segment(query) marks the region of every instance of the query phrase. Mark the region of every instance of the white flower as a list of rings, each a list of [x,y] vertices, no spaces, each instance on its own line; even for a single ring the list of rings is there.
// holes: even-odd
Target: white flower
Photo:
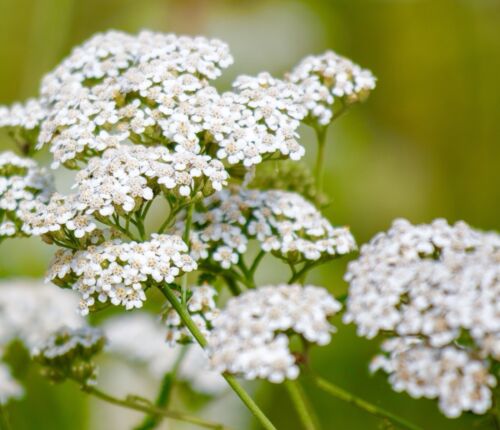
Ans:
[[[49,338],[52,333],[63,327],[76,328],[84,326],[85,322],[77,313],[78,299],[74,293],[51,285],[44,285],[41,281],[27,280],[4,280],[0,285],[0,348],[16,339],[21,341],[32,353]]]
[[[47,203],[36,201],[22,204],[19,211],[19,218],[23,222],[22,229],[24,234],[37,236],[48,235],[59,236],[57,233],[64,236],[67,231],[71,232],[76,239],[80,239],[91,234],[97,227],[95,223],[91,217],[80,210],[80,203],[75,195],[64,196],[55,192]]]
[[[383,344],[384,354],[376,357],[373,361],[371,367],[372,372],[381,369],[389,375],[389,380],[396,392],[405,391],[413,397],[438,398],[440,408],[445,415],[450,418],[458,417],[462,412],[469,411],[479,414],[484,414],[491,408],[492,402],[491,388],[496,386],[496,378],[489,373],[489,364],[474,357],[466,351],[454,346],[448,346],[444,348],[434,348],[415,338],[391,338]]]
[[[212,323],[219,313],[215,303],[215,298],[217,291],[211,286],[207,284],[199,286],[192,286],[187,292],[186,306],[192,318],[204,336],[208,337],[212,327]],[[192,340],[192,336],[189,331],[184,325],[176,311],[172,308],[170,304],[167,304],[164,310],[162,318],[167,327],[166,336],[167,341],[171,347],[177,343],[185,343]],[[181,299],[181,292],[175,291],[178,298]]]
[[[22,386],[13,378],[8,367],[4,364],[0,362],[0,405],[4,405],[8,403],[11,399],[17,399],[21,398],[24,393]]]
[[[125,359],[146,366],[151,375],[158,380],[173,369],[177,360],[182,353],[182,348],[187,348],[179,345],[171,346],[166,342],[166,331],[163,325],[150,314],[143,312],[135,312],[130,314],[113,317],[104,322],[104,329],[108,344],[108,351]],[[194,389],[203,393],[212,394],[218,394],[225,390],[227,385],[222,377],[208,368],[208,360],[204,351],[196,343],[188,346],[188,350],[183,359],[178,374],[179,378],[190,383]]]
[[[207,156],[188,153],[172,153],[166,148],[158,146],[149,148],[141,145],[121,146],[115,149],[108,149],[102,156],[91,159],[88,165],[77,174],[75,187],[78,187],[78,199],[80,203],[80,209],[86,213],[97,213],[102,216],[107,217],[117,212],[121,214],[133,212],[139,209],[143,203],[151,200],[163,191],[180,198],[187,198],[192,197],[199,191],[204,191],[207,195],[212,190],[220,189],[227,183],[228,175],[220,161],[211,159]]]
[[[126,243],[118,239],[104,242],[96,246],[90,246],[86,249],[77,251],[67,250],[59,250],[51,264],[47,276],[47,280],[63,286],[70,287],[79,292],[81,299],[80,308],[83,315],[87,314],[97,300],[102,303],[110,302],[116,306],[122,305],[128,310],[141,307],[146,299],[145,289],[155,283],[173,283],[176,277],[196,269],[196,263],[187,255],[188,247],[179,236],[159,235],[154,234],[149,241],[141,243],[133,242]]]
[[[292,332],[301,336],[308,342],[324,345],[329,343],[333,328],[327,320],[341,309],[341,305],[322,288],[312,286],[286,285],[261,287],[244,293],[229,300],[225,308],[213,323],[214,328],[209,337],[208,351],[212,368],[217,371],[241,375],[247,379],[263,378],[278,383],[286,379],[293,379],[298,376],[299,370],[296,360],[289,347],[289,339],[286,333]]]
[[[37,99],[30,99],[23,103],[15,103],[9,107],[5,106],[0,106],[0,128],[6,127],[11,128],[17,128],[17,127],[28,130],[33,130],[39,128],[43,120],[45,120],[48,114],[47,107],[43,102]]]
[[[303,59],[287,76],[288,80],[298,85],[303,90],[302,105],[307,111],[310,119],[322,126],[328,125],[332,121],[334,103],[338,98],[346,105],[366,98],[376,85],[376,79],[369,70],[363,69],[346,58],[338,55],[330,50],[317,56],[309,56]]]
[[[379,234],[368,244],[362,247],[359,259],[350,264],[345,278],[350,284],[345,321],[357,323],[359,335],[373,337],[381,330],[391,330],[402,336],[421,335],[429,339],[432,345],[440,347],[459,339],[463,330],[469,333],[481,354],[500,358],[500,316],[498,312],[497,299],[500,295],[500,235],[493,233],[483,233],[473,229],[463,222],[450,226],[443,220],[436,220],[432,224],[414,226],[404,220],[397,220],[388,232]]]
[[[52,178],[45,169],[39,167],[33,160],[19,157],[11,152],[4,152],[0,154],[0,238],[7,236],[13,236],[18,233],[22,233],[20,217],[21,207],[27,204],[42,204],[48,201],[53,189],[53,183]]]
[[[211,259],[226,270],[238,262],[241,255],[246,252],[248,239],[255,239],[260,242],[263,251],[272,253],[295,264],[303,261],[320,259],[352,252],[357,246],[347,227],[337,228],[332,226],[313,205],[296,193],[274,190],[261,191],[234,187],[229,190],[223,190],[206,199],[207,212],[195,214],[192,233],[192,256],[196,259]]]

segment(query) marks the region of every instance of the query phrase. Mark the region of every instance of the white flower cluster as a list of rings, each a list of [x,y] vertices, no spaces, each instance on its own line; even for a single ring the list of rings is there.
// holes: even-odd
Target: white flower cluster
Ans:
[[[46,118],[48,114],[47,109],[43,102],[37,99],[30,99],[23,103],[15,103],[9,107],[5,106],[0,106],[0,128],[16,128],[18,127],[27,130],[34,130],[39,128],[41,124]]]
[[[77,239],[81,239],[95,231],[97,227],[94,221],[91,217],[80,210],[81,204],[75,195],[69,195],[65,196],[55,192],[51,197],[48,203],[41,201],[36,201],[21,205],[19,212],[19,218],[22,222],[22,232],[28,235],[40,236],[47,235],[53,238],[64,238],[67,234],[72,235]]]
[[[250,166],[276,154],[297,160],[304,154],[304,148],[297,143],[297,129],[306,112],[301,103],[302,98],[300,89],[292,83],[276,80],[265,72],[255,78],[243,76],[234,83],[235,91],[220,94],[207,81],[218,77],[222,70],[233,62],[226,43],[199,37],[193,38],[143,31],[136,36],[114,31],[98,34],[73,51],[67,59],[43,80],[40,99],[48,112],[41,125],[37,148],[49,143],[54,159],[53,168],[62,164],[73,167],[106,150],[128,141],[149,145],[165,145],[179,152],[202,153],[215,143],[214,155],[232,164],[239,163]]]
[[[21,206],[28,204],[32,204],[36,201],[45,202],[48,200],[53,188],[52,178],[45,169],[39,167],[33,160],[20,157],[11,152],[4,152],[0,154],[0,238],[8,236],[13,236],[20,232],[23,223],[19,220],[19,214]]]
[[[495,386],[497,382],[494,376],[489,373],[488,363],[474,357],[466,351],[454,346],[447,346],[443,348],[435,348],[426,346],[424,342],[415,338],[393,338],[385,341],[382,348],[386,354],[377,356],[372,362],[371,367],[372,372],[381,369],[390,375],[389,380],[395,391],[405,391],[413,397],[439,398],[439,407],[445,415],[450,418],[458,417],[463,411],[471,411],[477,414],[482,414],[488,411],[492,404],[491,388]]]
[[[22,386],[14,379],[10,372],[9,368],[4,364],[0,362],[0,406],[8,403],[12,400],[21,398],[24,393]]]
[[[492,402],[490,388],[497,382],[489,372],[488,360],[500,360],[500,314],[498,310],[498,298],[500,294],[500,235],[493,233],[484,233],[473,229],[462,221],[450,226],[445,220],[439,219],[430,224],[413,226],[407,220],[396,220],[388,232],[376,235],[369,244],[363,246],[358,260],[350,263],[346,277],[350,285],[345,322],[355,322],[359,334],[370,338],[387,331],[399,336],[384,345],[389,358],[375,360],[391,375],[391,381],[396,390],[406,390],[413,396],[439,397],[442,411],[451,418],[466,410],[483,414]]]
[[[46,341],[52,333],[63,327],[76,328],[84,326],[85,322],[76,311],[78,307],[78,298],[73,292],[50,285],[44,285],[41,281],[25,280],[4,280],[0,285],[0,348],[14,340],[19,340],[32,352],[36,351],[38,347]]]
[[[341,306],[325,289],[313,286],[290,285],[263,286],[230,299],[218,318],[214,320],[214,327],[209,338],[208,351],[212,368],[217,371],[241,375],[248,379],[262,378],[278,384],[286,379],[295,379],[299,372],[295,357],[290,350],[288,332],[296,333],[309,342],[324,345],[330,342],[331,334],[334,329],[327,320],[340,310]]]
[[[75,186],[79,188],[78,199],[80,203],[80,209],[89,214],[97,213],[101,216],[109,216],[115,213],[124,214],[139,210],[144,202],[150,201],[161,192],[168,192],[170,197],[189,198],[199,191],[209,194],[215,190],[219,190],[227,183],[228,175],[222,163],[207,156],[188,153],[171,153],[166,147],[154,147],[148,148],[141,145],[123,146],[116,149],[108,149],[102,156],[91,159],[87,167],[77,173]]]
[[[247,248],[248,239],[255,239],[259,241],[263,251],[272,253],[293,263],[298,263],[305,260],[315,260],[332,256],[347,254],[357,248],[354,239],[347,227],[336,228],[332,226],[313,205],[298,194],[279,190],[260,191],[234,187],[230,190],[223,190],[206,199],[207,211],[196,213],[194,217],[192,237],[192,256],[196,259],[209,259],[226,270],[237,263]]]
[[[500,317],[497,304],[500,293],[500,235],[476,231],[462,221],[451,226],[440,218],[431,224],[414,226],[405,220],[396,220],[389,231],[375,236],[370,243],[362,247],[360,258],[350,264],[345,278],[350,284],[345,321],[357,323],[359,335],[373,337],[380,331],[393,331],[402,336],[421,335],[429,339],[431,345],[439,347],[459,339],[463,330],[468,331],[473,340],[484,350],[484,355],[492,354],[496,359],[500,359]]]
[[[125,243],[119,240],[110,241],[75,252],[71,250],[58,250],[47,274],[47,279],[61,286],[69,286],[78,292],[81,297],[80,308],[83,315],[88,314],[91,307],[95,305],[96,299],[102,303],[110,302],[114,305],[123,305],[127,310],[141,307],[146,298],[145,289],[155,283],[165,282],[172,283],[177,276],[196,269],[196,264],[191,257],[187,254],[188,248],[180,237],[171,235],[158,235],[154,234],[149,241],[141,243],[133,242]]]
[[[88,326],[75,329],[62,328],[52,334],[44,344],[40,345],[35,354],[41,356],[47,360],[54,360],[72,355],[80,355],[86,358],[90,355],[93,355],[96,349],[100,350],[104,344],[103,332],[99,329]]]
[[[220,109],[221,117],[217,119],[216,129],[210,129],[220,147],[216,155],[222,159],[227,159],[229,163],[235,164],[240,162],[247,167],[260,163],[264,158],[269,158],[275,154],[297,160],[304,156],[305,150],[297,141],[298,135],[297,130],[306,113],[300,104],[302,97],[298,87],[289,83],[276,79],[264,72],[255,77],[247,76],[239,76],[233,85],[237,93],[225,93],[222,98],[224,106]]]
[[[362,68],[346,58],[328,50],[322,55],[306,57],[287,75],[287,79],[296,84],[303,90],[303,106],[307,109],[310,119],[322,126],[328,125],[332,121],[334,103],[338,98],[345,104],[353,103],[366,98],[376,85],[376,79],[370,71]]]
[[[204,285],[191,287],[187,293],[186,306],[194,322],[204,336],[208,338],[214,320],[219,315],[219,311],[216,306],[215,299],[217,292],[213,287],[207,284],[202,284]],[[189,331],[184,325],[178,313],[168,303],[163,314],[163,320],[167,328],[166,336],[168,344],[172,346],[178,343],[185,343],[191,341],[192,337]],[[176,290],[176,294],[180,299],[182,294]]]
[[[107,339],[108,351],[129,361],[146,366],[149,372],[154,378],[159,379],[172,370],[182,351],[186,346],[169,346],[165,340],[165,330],[163,325],[150,314],[143,312],[135,312],[130,314],[113,317],[105,321],[103,328]],[[198,345],[192,344],[183,358],[178,373],[178,377],[183,380],[188,381],[194,389],[200,392],[214,395],[220,393],[226,389],[227,385],[223,378],[217,373],[209,370],[207,357],[203,350]]]

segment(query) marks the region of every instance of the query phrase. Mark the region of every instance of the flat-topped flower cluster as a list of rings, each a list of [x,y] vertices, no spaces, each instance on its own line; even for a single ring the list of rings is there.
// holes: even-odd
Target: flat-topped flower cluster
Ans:
[[[385,353],[375,359],[374,368],[380,368],[390,374],[390,380],[395,389],[408,391],[412,396],[439,398],[441,408],[446,415],[455,417],[468,410],[484,414],[492,405],[491,387],[497,385],[491,362],[500,361],[500,314],[498,310],[498,298],[500,294],[500,236],[495,233],[485,233],[473,229],[463,222],[450,225],[440,218],[431,224],[414,226],[404,220],[396,220],[388,232],[377,234],[370,243],[362,247],[359,259],[350,263],[346,278],[350,285],[345,321],[355,323],[361,336],[372,337],[382,332],[394,337],[382,346]]]
[[[294,265],[306,261],[312,261],[346,254],[356,249],[355,241],[347,227],[333,227],[312,204],[298,194],[279,190],[269,190],[265,191],[234,187],[230,190],[225,189],[207,198],[204,202],[206,210],[198,213],[194,216],[192,232],[192,255],[195,260],[204,260],[211,264],[227,269],[238,263],[248,248],[248,241],[254,239],[258,241],[262,251],[273,254]]]

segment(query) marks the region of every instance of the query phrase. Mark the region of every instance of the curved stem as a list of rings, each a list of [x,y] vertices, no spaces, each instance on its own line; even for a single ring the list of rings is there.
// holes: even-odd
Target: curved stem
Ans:
[[[179,301],[171,289],[160,285],[159,288],[160,290],[176,311],[187,328],[201,347],[205,348],[207,345],[207,341],[191,317],[187,310]],[[269,430],[277,430],[274,426],[254,401],[232,375],[224,374],[222,375],[233,390],[252,413],[264,429]]]
[[[316,376],[312,376],[314,382],[317,387],[337,398],[352,404],[365,411],[377,417],[387,419],[398,425],[402,428],[410,430],[422,430],[420,427],[396,415],[362,399],[328,381]]]
[[[315,127],[318,145],[317,152],[314,176],[315,174],[316,192],[316,203],[319,203],[323,190],[324,163],[325,153],[325,149],[327,130],[326,125],[321,127]]]
[[[82,390],[102,400],[115,405],[151,414],[164,416],[164,417],[197,425],[204,428],[223,430],[228,430],[228,428],[221,424],[211,422],[189,415],[179,412],[165,410],[157,407],[139,403],[131,399],[119,399],[108,394],[94,387],[88,386],[83,386]]]
[[[316,430],[320,428],[318,420],[314,413],[304,392],[302,387],[298,381],[288,381],[284,384],[290,396],[301,421],[305,430]]]

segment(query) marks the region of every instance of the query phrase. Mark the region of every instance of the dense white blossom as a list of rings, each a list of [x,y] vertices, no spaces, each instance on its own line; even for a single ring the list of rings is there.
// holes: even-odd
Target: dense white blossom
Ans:
[[[401,335],[423,335],[435,346],[442,346],[460,338],[463,331],[467,331],[483,354],[500,358],[500,314],[498,308],[500,293],[500,236],[494,233],[483,233],[473,229],[461,221],[452,226],[440,219],[429,225],[412,225],[404,220],[396,220],[388,232],[376,235],[371,242],[362,247],[359,259],[350,264],[345,278],[350,284],[345,321],[357,323],[359,335],[373,337],[380,331],[389,330]]]
[[[0,362],[0,405],[6,404],[13,399],[18,399],[23,396],[24,391],[22,387],[13,377],[10,372],[9,368],[4,364]]]
[[[47,279],[59,285],[70,287],[77,291],[81,298],[80,307],[82,314],[87,314],[92,306],[96,305],[96,300],[102,303],[110,302],[114,305],[120,305],[128,309],[141,307],[146,299],[145,290],[156,283],[172,283],[177,276],[196,269],[196,264],[191,257],[187,254],[188,248],[180,237],[171,235],[159,235],[153,234],[150,240],[142,243],[132,242],[123,242],[117,239],[76,251],[59,249],[52,262],[47,275]]]
[[[251,290],[229,300],[225,308],[213,323],[214,327],[208,340],[208,351],[212,368],[217,371],[241,375],[247,379],[263,378],[278,383],[286,379],[293,379],[298,376],[299,370],[295,357],[290,349],[288,333],[292,332],[301,336],[308,342],[324,345],[330,342],[333,327],[327,320],[340,310],[341,306],[325,289],[313,286],[289,285],[279,285],[277,286],[266,286]]]
[[[30,99],[23,103],[15,103],[10,106],[0,106],[0,128],[6,127],[7,128],[19,128],[27,130],[39,129],[40,125],[46,118],[48,114],[46,105],[38,99]]]
[[[72,291],[64,290],[52,285],[45,285],[40,281],[18,279],[20,280],[3,280],[0,286],[0,348],[14,340],[19,340],[32,352],[47,340],[52,333],[63,327],[76,328],[84,326],[85,322],[77,312],[78,306],[78,298]]]
[[[203,335],[208,338],[214,319],[218,316],[219,312],[215,303],[215,299],[217,292],[213,287],[207,284],[199,286],[192,286],[187,292],[186,305],[187,309],[190,314],[192,319]],[[167,328],[166,338],[171,347],[177,343],[183,343],[191,340],[192,336],[187,328],[183,323],[179,315],[171,305],[167,304],[163,314],[163,320]],[[179,291],[175,291],[179,299],[183,296]]]
[[[13,236],[21,232],[22,224],[19,218],[20,208],[24,205],[38,202],[42,203],[47,202],[52,192],[53,188],[52,178],[45,169],[39,167],[33,160],[20,157],[11,152],[0,153],[0,238],[7,236]]]
[[[80,210],[81,204],[75,195],[71,195],[65,196],[55,192],[51,197],[48,203],[40,201],[36,201],[21,205],[19,212],[19,217],[22,222],[22,231],[28,235],[40,236],[47,235],[53,238],[63,238],[68,234],[73,235],[75,239],[80,239],[90,234],[95,231],[97,227],[92,217]]]
[[[334,113],[333,108],[334,102],[338,99],[346,105],[366,98],[376,85],[376,79],[369,70],[363,69],[348,59],[328,50],[323,54],[316,56],[309,56],[305,58],[287,75],[287,79],[296,84],[303,90],[302,104],[307,110],[311,120],[323,126],[329,124]]]
[[[218,394],[228,386],[221,375],[208,369],[208,360],[204,351],[196,344],[185,346],[169,346],[166,340],[166,331],[164,325],[150,314],[143,312],[135,312],[130,314],[113,317],[105,321],[103,328],[107,339],[108,351],[125,359],[146,366],[150,374],[159,380],[167,373],[173,370],[178,359],[184,354],[178,372],[178,378],[189,382],[194,389],[201,392],[211,394]],[[187,352],[183,353],[183,348],[188,348]]]
[[[396,391],[406,391],[414,397],[438,398],[441,410],[449,417],[456,417],[464,411],[483,413],[491,407],[491,389],[497,382],[490,369],[490,361],[500,359],[500,315],[498,304],[500,293],[500,235],[493,233],[484,233],[473,229],[462,221],[450,226],[445,220],[439,219],[430,224],[413,226],[407,220],[396,220],[389,231],[376,235],[371,242],[363,246],[358,260],[350,263],[346,277],[350,284],[345,322],[355,322],[361,336],[373,337],[380,332],[390,332],[397,336],[384,343],[383,348],[386,353],[376,358],[372,367],[384,369],[390,376],[390,381]]]
[[[215,190],[220,190],[226,183],[228,175],[220,161],[211,159],[207,156],[188,153],[172,153],[165,147],[153,147],[149,148],[139,145],[133,146],[123,146],[116,149],[109,149],[102,156],[91,159],[87,167],[77,173],[75,186],[78,187],[78,199],[80,203],[80,209],[87,213],[97,213],[101,216],[109,216],[115,213],[124,214],[135,211],[142,207],[143,203],[150,201],[157,195],[161,193],[168,193],[170,198],[186,199],[192,197],[198,192],[209,194]]]
[[[356,248],[355,241],[347,227],[333,227],[312,204],[296,193],[277,190],[258,191],[235,187],[229,190],[223,190],[206,199],[207,212],[199,212],[194,215],[191,252],[194,259],[208,260],[226,269],[237,263],[247,248],[249,238],[258,240],[263,251],[272,253],[293,263],[297,263],[306,260],[314,261],[324,257],[347,254]]]
[[[489,373],[489,367],[488,363],[455,346],[447,346],[443,348],[434,348],[415,338],[392,338],[383,343],[384,354],[379,355],[372,361],[371,370],[375,371],[381,369],[390,375],[389,380],[394,389],[399,392],[404,390],[413,397],[438,398],[440,408],[444,414],[450,418],[458,417],[462,412],[471,411],[477,414],[482,414],[488,411],[492,404],[492,397],[491,388],[495,386],[497,382],[494,376]]]

